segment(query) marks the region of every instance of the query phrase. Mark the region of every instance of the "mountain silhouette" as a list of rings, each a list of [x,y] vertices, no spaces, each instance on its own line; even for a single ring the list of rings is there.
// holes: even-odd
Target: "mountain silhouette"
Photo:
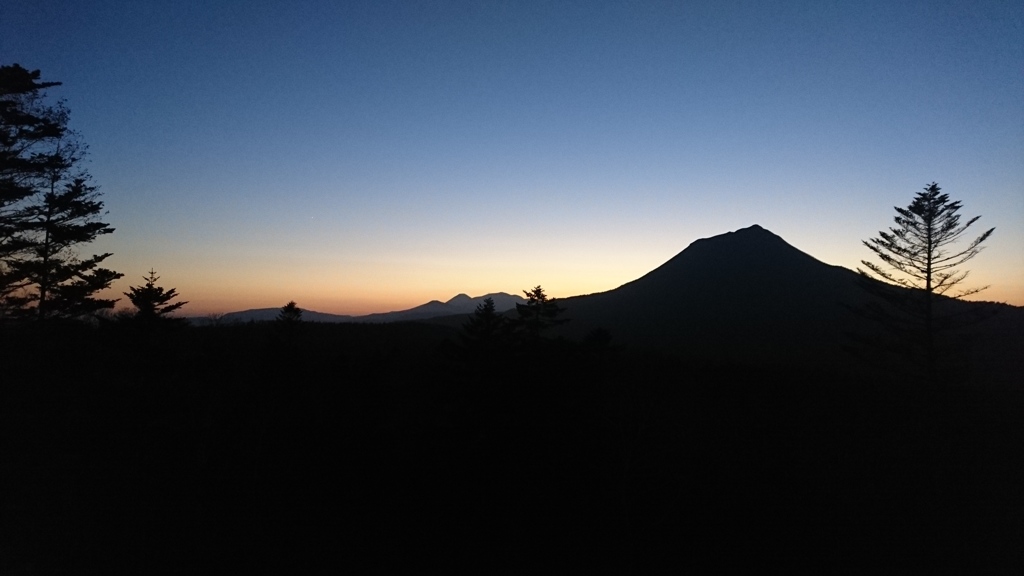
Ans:
[[[372,314],[354,317],[350,320],[356,322],[390,322],[424,320],[444,316],[462,315],[471,313],[489,297],[494,300],[496,312],[502,312],[513,309],[517,303],[521,304],[527,301],[520,296],[499,292],[477,297],[470,297],[464,293],[456,296],[445,302],[435,300],[407,310]]]
[[[666,263],[642,277],[611,291],[559,300],[571,321],[558,329],[563,337],[580,338],[598,327],[609,331],[616,342],[675,351],[694,357],[717,361],[773,362],[829,365],[850,359],[843,348],[849,344],[849,331],[857,329],[879,329],[875,326],[865,326],[850,309],[863,305],[868,298],[855,271],[823,263],[787,243],[779,236],[757,225],[696,241]],[[1024,309],[989,303],[961,302],[943,298],[947,306],[998,307],[1001,312],[987,328],[974,330],[973,335],[986,346],[992,344],[1002,349],[1001,337],[1024,343]]]
[[[488,298],[492,298],[498,313],[513,309],[517,303],[526,303],[523,297],[502,292],[475,297],[471,297],[463,293],[443,302],[436,300],[405,310],[356,316],[330,314],[303,309],[302,321],[331,323],[342,322],[363,322],[382,323],[423,320],[437,317],[470,314]],[[276,320],[281,308],[263,308],[227,313],[219,321],[226,323],[255,321],[258,322]],[[202,324],[204,318],[192,318],[193,323]]]
[[[872,298],[859,284],[864,280],[854,271],[818,261],[757,224],[731,232],[698,240],[658,268],[635,280],[607,292],[557,299],[569,322],[551,329],[550,336],[581,340],[597,328],[608,332],[613,343],[637,349],[661,350],[704,362],[816,366],[833,369],[859,363],[851,358],[851,334],[859,334],[862,342],[886,339],[881,327],[858,317],[852,310],[862,307]],[[938,310],[988,319],[945,336],[946,344],[975,378],[1016,387],[1017,374],[1024,373],[1024,308],[989,302],[971,302],[936,297]],[[372,322],[428,321],[458,330],[483,299],[494,298],[497,311],[506,313],[525,301],[522,297],[502,292],[476,297],[460,294],[444,302],[435,300],[407,310],[356,316],[343,316],[304,311],[303,320],[318,322]],[[222,322],[276,320],[279,307],[226,314]]]

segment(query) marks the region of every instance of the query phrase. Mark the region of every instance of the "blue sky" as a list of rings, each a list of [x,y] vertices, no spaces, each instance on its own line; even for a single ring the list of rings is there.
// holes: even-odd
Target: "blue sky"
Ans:
[[[151,267],[190,302],[188,314],[277,306],[294,299],[305,308],[346,314],[390,310],[464,293],[515,292],[541,283],[552,296],[567,296],[616,288],[663,263],[695,240],[759,223],[823,262],[854,268],[871,254],[860,242],[891,226],[895,210],[933,180],[964,205],[963,216],[981,215],[977,231],[997,227],[984,252],[969,264],[972,285],[992,284],[979,298],[1024,303],[1024,4],[1016,2],[250,2],[7,0],[0,8],[0,60],[42,70],[44,79],[64,82],[51,94],[66,99],[74,126],[90,146],[89,170],[102,192],[115,233],[85,249],[113,252],[109,266],[126,274],[116,291],[138,284]]]

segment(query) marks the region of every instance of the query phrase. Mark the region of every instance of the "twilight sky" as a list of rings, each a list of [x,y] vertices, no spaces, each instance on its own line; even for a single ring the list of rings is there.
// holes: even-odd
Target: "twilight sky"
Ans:
[[[193,315],[297,302],[304,308],[341,314],[396,310],[460,293],[515,292],[540,284],[555,298],[612,289],[655,268],[696,240],[758,223],[823,262],[854,268],[871,254],[860,242],[891,226],[895,210],[933,180],[963,205],[962,217],[982,216],[973,235],[997,227],[981,255],[968,263],[970,285],[993,285],[976,298],[1024,305],[1024,4],[1018,0],[941,2],[856,1],[561,2],[443,1],[4,0],[0,5],[0,63],[42,70],[43,80],[64,82],[50,95],[66,99],[74,127],[90,147],[88,168],[103,195],[115,232],[82,251],[115,253],[104,265],[125,274],[114,294],[139,284],[150,267],[190,303],[182,312]]]

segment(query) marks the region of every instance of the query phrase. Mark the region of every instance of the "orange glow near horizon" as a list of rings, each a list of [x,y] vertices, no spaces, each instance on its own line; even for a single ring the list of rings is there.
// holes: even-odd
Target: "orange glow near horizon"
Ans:
[[[312,3],[272,10],[231,10],[220,2],[197,3],[190,9],[121,10],[117,19],[85,2],[65,2],[58,19],[25,4],[0,18],[4,55],[57,83],[46,97],[68,102],[71,126],[89,147],[87,168],[103,199],[103,220],[117,231],[78,249],[81,256],[111,253],[103,267],[126,274],[103,296],[119,298],[154,268],[164,289],[175,288],[187,304],[180,313],[194,316],[284,305],[292,300],[307,310],[355,315],[404,309],[461,294],[518,293],[537,285],[556,298],[613,290],[654,270],[694,242],[757,224],[820,261],[853,269],[871,255],[861,243],[893,225],[894,212],[933,180],[961,206],[963,220],[982,216],[975,230],[997,229],[977,258],[968,262],[966,287],[992,285],[974,298],[1024,306],[1024,130],[1024,76],[1019,74],[1019,22],[1003,4],[818,3],[812,11],[754,2],[731,7],[615,2],[596,11],[586,3],[544,3],[544,7],[499,3],[437,3]]]
[[[481,270],[481,276],[455,274],[444,266],[402,272],[386,267],[373,267],[361,277],[350,270],[349,277],[290,269],[291,274],[279,277],[248,275],[239,275],[233,283],[229,277],[210,279],[190,278],[184,274],[162,274],[161,286],[176,288],[181,299],[190,302],[180,312],[187,316],[200,316],[253,309],[280,307],[293,300],[303,309],[342,315],[359,315],[408,309],[435,300],[446,301],[461,293],[474,297],[497,292],[516,294],[540,284],[551,297],[558,298],[608,291],[641,277],[661,264],[664,260],[655,263],[641,263],[617,272],[607,265],[602,270],[583,275],[577,267],[543,266],[545,274],[529,275],[519,266],[510,266],[511,271],[503,274],[495,270]],[[1011,275],[1000,278],[994,276],[995,270],[983,270],[970,278],[986,279],[991,287],[968,299],[978,301],[992,301],[1024,306],[1024,286]],[[130,286],[142,284],[138,281],[122,277],[105,297],[122,297],[117,308],[128,308],[131,304],[120,295]]]

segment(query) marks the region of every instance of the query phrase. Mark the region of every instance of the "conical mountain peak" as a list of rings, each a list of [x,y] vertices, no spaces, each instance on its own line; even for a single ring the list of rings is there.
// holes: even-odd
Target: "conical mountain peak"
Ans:
[[[789,244],[779,236],[756,224],[749,227],[707,238],[696,240],[681,252],[664,264],[641,278],[622,287],[624,289],[636,289],[641,286],[650,289],[676,290],[685,285],[699,285],[707,290],[734,289],[743,286],[755,286],[771,279],[800,276],[811,268],[825,265]]]
[[[799,251],[787,243],[779,236],[757,224],[748,227],[725,233],[708,238],[699,239],[693,242],[687,249],[696,246],[705,246],[709,245],[720,246],[732,245],[733,246],[745,244],[752,246],[755,244],[771,243],[777,246],[783,245],[793,250]]]
[[[622,335],[623,339],[659,345],[688,346],[718,354],[732,346],[752,342],[767,350],[784,342],[803,342],[803,330],[812,325],[822,341],[834,343],[838,338],[837,327],[844,310],[837,302],[854,301],[857,275],[850,271],[823,263],[794,247],[777,235],[757,224],[731,232],[695,241],[663,265],[640,278],[609,292],[568,300],[565,304],[576,325],[566,330],[584,330],[601,327]]]
[[[453,297],[446,302],[447,304],[456,305],[464,305],[468,303],[473,300],[469,295],[464,293],[460,293]]]

